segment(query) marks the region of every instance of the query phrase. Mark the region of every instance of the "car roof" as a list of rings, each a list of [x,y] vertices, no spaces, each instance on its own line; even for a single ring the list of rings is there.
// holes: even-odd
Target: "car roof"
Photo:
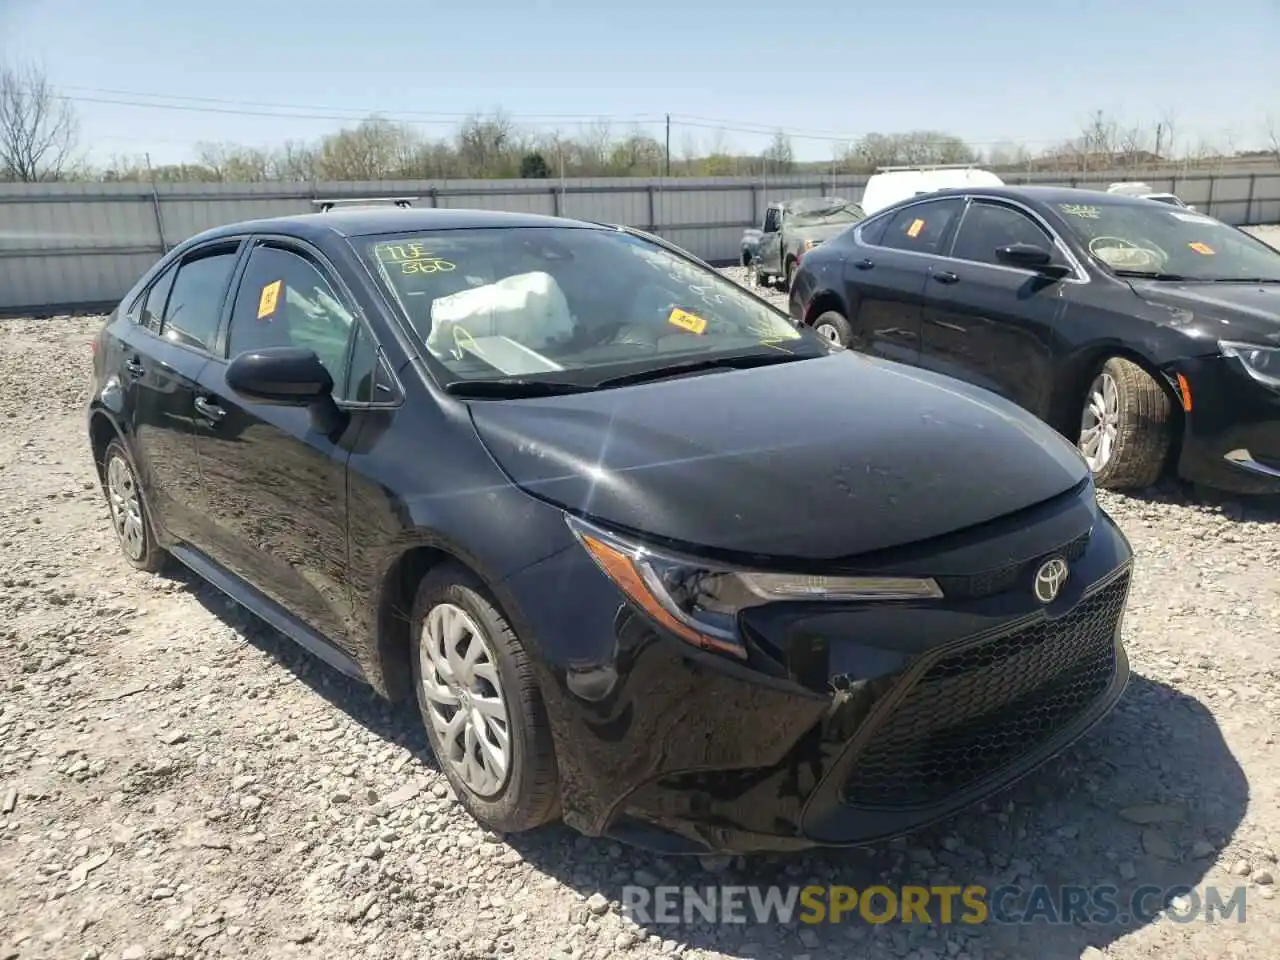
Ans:
[[[1103,191],[1061,186],[1033,185],[1006,185],[1002,186],[977,186],[946,188],[909,198],[913,200],[931,199],[948,196],[963,196],[977,194],[989,197],[1035,202],[1046,204],[1073,203],[1098,203],[1114,205],[1130,204],[1139,205],[1149,202],[1141,197]]]
[[[349,238],[369,235],[462,229],[555,227],[568,228],[605,229],[606,225],[552,216],[479,209],[451,208],[404,208],[372,207],[347,209],[241,221],[220,226],[200,234],[201,240],[252,232],[282,234],[316,242],[336,237]]]

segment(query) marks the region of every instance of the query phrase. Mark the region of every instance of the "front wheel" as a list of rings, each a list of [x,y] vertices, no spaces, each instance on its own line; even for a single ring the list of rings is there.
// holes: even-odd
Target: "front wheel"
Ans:
[[[842,348],[847,348],[852,341],[852,330],[846,318],[836,311],[826,311],[818,316],[813,322],[812,327],[817,334],[832,343]]]
[[[430,743],[441,768],[465,807],[477,820],[499,832],[512,833],[533,829],[555,818],[559,811],[558,777],[550,728],[531,660],[506,619],[491,600],[482,583],[466,569],[450,562],[432,570],[418,587],[412,614],[411,654],[415,691]]]
[[[1168,395],[1149,373],[1133,362],[1117,357],[1107,361],[1089,386],[1084,400],[1078,446],[1093,473],[1097,487],[1113,490],[1136,490],[1152,486],[1162,474],[1172,441],[1172,405]]]

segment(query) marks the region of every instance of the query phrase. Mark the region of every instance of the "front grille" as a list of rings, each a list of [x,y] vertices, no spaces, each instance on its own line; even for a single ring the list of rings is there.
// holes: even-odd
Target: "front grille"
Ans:
[[[941,657],[919,676],[903,699],[880,721],[842,788],[842,799],[848,805],[860,807],[904,807],[932,805],[974,785],[1040,747],[1079,716],[1105,691],[1116,671],[1114,632],[1125,602],[1129,577],[1127,571],[1056,621],[1042,620],[1015,632],[976,643]]]
[[[1034,570],[1051,557],[1058,556],[1071,563],[1085,553],[1092,531],[1088,531],[1056,550],[1048,552],[1032,560],[1012,564],[971,575],[934,577],[944,595],[951,601],[977,599],[1005,592],[1033,575]]]

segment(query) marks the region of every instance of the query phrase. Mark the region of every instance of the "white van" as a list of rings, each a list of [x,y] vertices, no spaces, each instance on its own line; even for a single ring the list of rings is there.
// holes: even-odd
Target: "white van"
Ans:
[[[1003,182],[996,174],[967,165],[941,165],[916,167],[882,167],[868,180],[860,205],[866,214],[870,215],[899,201],[916,195],[949,188],[1002,186]]]

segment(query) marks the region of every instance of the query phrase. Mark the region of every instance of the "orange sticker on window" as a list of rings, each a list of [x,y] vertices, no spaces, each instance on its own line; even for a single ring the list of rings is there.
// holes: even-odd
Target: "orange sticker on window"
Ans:
[[[260,296],[257,318],[261,320],[269,316],[275,312],[277,305],[282,284],[282,281],[278,280],[263,286]]]
[[[916,238],[920,233],[927,223],[922,219],[915,219],[910,225],[906,232],[908,237]]]
[[[678,308],[674,308],[669,316],[668,322],[682,329],[695,334],[703,334],[708,324],[704,318]]]
[[[1215,251],[1210,247],[1208,245],[1201,242],[1194,242],[1187,245],[1194,251],[1203,255],[1210,256],[1215,255]]]

